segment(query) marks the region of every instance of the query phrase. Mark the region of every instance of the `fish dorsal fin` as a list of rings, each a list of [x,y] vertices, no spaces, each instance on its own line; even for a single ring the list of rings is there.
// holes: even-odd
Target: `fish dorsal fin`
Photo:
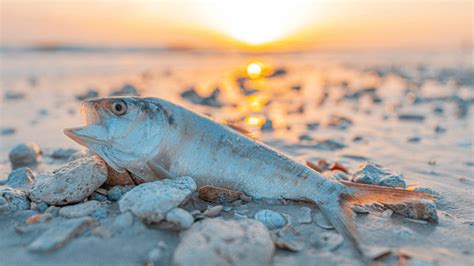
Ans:
[[[222,123],[224,124],[233,130],[238,132],[246,136],[255,140],[259,140],[258,139],[255,135],[255,134],[241,127],[230,122],[226,122]]]

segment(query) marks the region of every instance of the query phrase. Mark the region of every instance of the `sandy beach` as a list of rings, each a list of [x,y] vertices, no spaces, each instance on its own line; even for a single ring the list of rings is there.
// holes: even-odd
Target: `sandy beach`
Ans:
[[[453,52],[441,54],[419,53],[388,53],[330,54],[305,53],[264,55],[190,51],[180,52],[127,53],[14,52],[2,54],[0,121],[0,180],[4,185],[13,168],[8,155],[16,145],[24,143],[37,143],[42,152],[37,165],[31,166],[34,176],[59,168],[68,162],[68,156],[78,151],[86,151],[63,134],[63,129],[82,124],[79,109],[81,99],[131,93],[144,97],[160,97],[221,121],[227,121],[246,129],[263,142],[303,162],[340,164],[350,180],[360,165],[368,161],[379,165],[400,176],[409,189],[422,189],[441,196],[437,203],[439,224],[432,224],[408,219],[396,214],[372,211],[368,214],[354,214],[354,219],[364,244],[374,248],[388,247],[393,253],[376,260],[384,265],[471,265],[474,261],[474,213],[473,196],[474,180],[473,135],[474,71],[469,55]],[[25,219],[43,211],[34,204],[27,210],[0,214],[0,265],[142,265],[153,262],[157,265],[169,265],[184,233],[161,224],[148,224],[135,217],[122,228],[115,226],[121,214],[116,200],[110,200],[109,187],[100,188],[106,193],[101,199],[88,196],[86,200],[98,200],[105,214],[92,216],[95,222],[57,251],[43,253],[31,252],[29,245],[48,229],[57,227],[69,219],[57,214],[49,222],[28,224]],[[364,265],[346,241],[339,247],[336,231],[322,228],[316,221],[321,214],[316,206],[301,202],[273,202],[256,200],[229,204],[208,203],[193,196],[181,206],[188,211],[211,209],[217,205],[225,206],[214,216],[230,221],[254,217],[259,210],[268,209],[280,213],[296,232],[294,251],[278,247],[270,258],[272,265]],[[263,71],[257,79],[249,78],[248,67],[252,62],[260,64]],[[315,243],[315,239],[329,232],[331,238],[321,246]],[[342,172],[324,169],[324,174],[330,176]],[[281,229],[267,229],[272,234]]]

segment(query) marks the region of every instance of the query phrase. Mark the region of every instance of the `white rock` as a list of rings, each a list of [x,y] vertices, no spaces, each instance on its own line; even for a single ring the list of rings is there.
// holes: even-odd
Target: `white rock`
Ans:
[[[132,214],[129,212],[124,212],[126,213],[119,214],[115,219],[112,224],[112,227],[114,231],[116,231],[120,232],[128,228],[133,225],[134,219],[133,214]]]
[[[21,167],[14,170],[9,174],[6,185],[12,188],[28,190],[31,186],[34,180],[34,177],[32,172],[30,168],[25,167]]]
[[[0,213],[4,213],[13,212],[30,209],[30,202],[27,197],[26,193],[20,190],[14,189],[7,187],[0,187]]]
[[[171,210],[166,214],[166,221],[178,225],[180,229],[186,229],[190,228],[194,221],[194,217],[187,211],[183,209],[179,208],[175,208]]]
[[[67,218],[77,218],[87,216],[93,214],[95,210],[96,210],[101,206],[100,202],[93,200],[80,204],[62,207],[59,211],[59,215],[60,215]]]
[[[264,225],[257,221],[251,219],[247,219],[238,221],[226,221],[217,218],[213,219],[206,219],[196,223],[188,230],[181,235],[181,240],[174,253],[173,258],[173,264],[177,266],[192,265],[269,265],[271,261],[274,250],[274,245],[268,232]]]
[[[80,202],[90,195],[106,181],[107,177],[107,168],[105,163],[99,158],[94,156],[79,159],[71,162],[51,173],[45,173],[38,175],[30,193],[30,198],[34,201],[38,202],[42,201],[52,205],[63,205]]]
[[[255,215],[254,218],[259,221],[266,225],[269,230],[279,228],[285,226],[287,222],[285,218],[279,213],[271,210],[266,209],[258,211]]]
[[[146,183],[140,185],[134,188],[123,196],[119,202],[119,205],[121,212],[131,211],[135,215],[145,221],[150,223],[155,222],[159,222],[164,219],[167,212],[183,203],[197,188],[196,184],[191,177],[184,176],[173,179],[169,179]]]

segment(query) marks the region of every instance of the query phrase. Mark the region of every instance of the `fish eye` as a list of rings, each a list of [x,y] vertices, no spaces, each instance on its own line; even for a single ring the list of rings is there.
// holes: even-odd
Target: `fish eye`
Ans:
[[[124,115],[127,111],[127,106],[125,102],[120,100],[121,101],[116,101],[112,103],[111,109],[112,113],[113,113],[118,116]]]

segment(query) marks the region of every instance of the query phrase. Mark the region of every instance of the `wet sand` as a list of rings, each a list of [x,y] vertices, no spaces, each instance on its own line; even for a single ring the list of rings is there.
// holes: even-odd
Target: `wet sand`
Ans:
[[[313,54],[267,55],[257,56],[230,54],[173,53],[165,54],[107,54],[27,53],[2,55],[0,123],[3,132],[0,138],[0,180],[6,179],[11,170],[8,153],[16,144],[33,142],[40,145],[44,153],[35,173],[54,169],[66,162],[49,156],[58,148],[81,148],[62,134],[62,129],[81,124],[77,97],[92,89],[104,97],[128,84],[136,88],[141,96],[161,97],[221,120],[229,121],[250,131],[262,141],[303,161],[316,162],[321,159],[342,163],[352,174],[363,161],[375,162],[395,172],[402,173],[408,186],[418,186],[431,189],[443,196],[438,205],[439,225],[414,222],[395,215],[387,219],[374,214],[359,216],[355,219],[365,244],[408,250],[413,253],[411,262],[423,261],[441,265],[468,265],[473,262],[474,232],[474,206],[473,201],[474,173],[473,123],[472,106],[474,102],[474,71],[468,57],[456,53],[443,55],[412,54],[392,55],[370,54],[319,55]],[[0,215],[0,254],[6,265],[35,264],[87,265],[98,264],[143,265],[149,252],[161,239],[169,245],[165,261],[169,263],[173,249],[179,242],[179,234],[137,222],[127,230],[109,237],[102,237],[87,232],[56,252],[44,255],[33,254],[24,248],[42,232],[41,228],[24,234],[15,233],[15,224],[24,220],[26,214]],[[347,243],[334,251],[325,253],[310,246],[310,235],[325,231],[313,223],[294,225],[303,237],[304,248],[301,252],[277,251],[273,259],[275,265],[317,264],[328,259],[327,264],[361,264]],[[267,208],[296,217],[303,202],[278,205],[252,201],[248,206],[250,218],[259,209]],[[246,65],[256,59],[266,66],[262,79],[246,79]],[[181,95],[187,90],[206,97],[217,88],[221,91],[217,98],[202,102]],[[109,215],[101,224],[111,223],[118,211],[114,202]],[[398,256],[391,256],[381,259],[381,263],[398,264]],[[317,145],[328,138],[341,145]],[[235,219],[231,210],[220,215],[227,219]],[[316,207],[310,206],[315,216],[318,212]]]

